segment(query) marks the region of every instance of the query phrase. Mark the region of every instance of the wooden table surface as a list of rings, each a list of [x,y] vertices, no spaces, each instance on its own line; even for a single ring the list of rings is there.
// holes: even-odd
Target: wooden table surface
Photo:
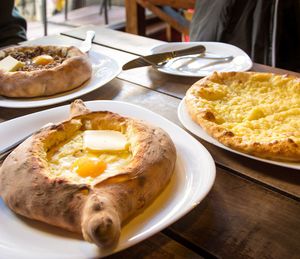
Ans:
[[[205,199],[189,213],[167,228],[148,239],[132,247],[111,256],[113,258],[200,258],[204,257],[237,258],[300,258],[300,208],[299,204],[300,194],[300,171],[265,163],[224,150],[196,137],[210,152],[216,163],[216,179],[213,187]],[[144,67],[121,72],[115,79],[102,87],[81,97],[84,101],[93,100],[120,100],[136,104],[149,109],[161,115],[183,128],[177,116],[177,108],[187,89],[198,79],[168,75],[156,71],[149,67]],[[75,29],[62,35],[46,37],[35,41],[47,43],[50,38],[58,43],[78,45],[85,37],[86,30],[91,29],[96,31],[93,47],[93,51],[98,51],[113,58],[121,65],[138,56],[148,54],[152,48],[164,42],[103,28],[88,26]],[[0,122],[34,112],[47,109],[54,106],[29,109],[18,109],[0,108]],[[282,73],[299,74],[262,65],[254,64],[252,70]]]

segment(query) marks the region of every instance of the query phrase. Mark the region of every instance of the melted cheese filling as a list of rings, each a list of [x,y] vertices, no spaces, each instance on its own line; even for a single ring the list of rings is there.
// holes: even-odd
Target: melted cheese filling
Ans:
[[[132,158],[132,154],[129,147],[126,149],[119,151],[95,151],[84,148],[83,132],[80,132],[66,143],[63,143],[59,146],[53,149],[48,153],[48,157],[50,172],[50,176],[67,178],[69,180],[78,183],[92,183],[97,180],[118,174],[122,168],[129,164]]]
[[[197,103],[197,109],[208,109],[214,114],[215,122],[236,135],[242,137],[244,141],[249,141],[270,142],[289,138],[300,145],[300,79],[293,79],[278,75],[270,76],[266,74],[257,74],[250,76],[249,80],[238,79],[226,82],[225,84],[211,81],[207,87],[202,87],[196,94],[202,101]]]

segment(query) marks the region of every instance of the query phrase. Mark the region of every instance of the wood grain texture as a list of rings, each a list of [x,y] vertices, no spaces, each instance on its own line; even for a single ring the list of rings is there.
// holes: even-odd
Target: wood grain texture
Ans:
[[[125,259],[132,258],[139,259],[144,258],[142,259],[159,258],[169,259],[176,258],[192,258],[199,259],[204,258],[199,255],[191,250],[185,247],[179,243],[160,233],[124,251],[120,252],[106,258],[112,259],[116,258],[117,259]]]
[[[198,78],[169,75],[157,71],[151,67],[143,67],[141,68],[137,68],[125,71],[119,74],[118,78],[131,82],[156,91],[170,95],[177,98],[182,99],[185,95],[186,91],[189,89],[192,84],[199,80]]]
[[[300,202],[300,185],[299,170],[294,169],[290,169],[283,167],[269,164],[262,162],[223,150],[220,148],[208,143],[204,143],[203,140],[199,140],[210,152],[215,159],[218,165],[226,168],[230,168],[232,173],[238,175],[242,175],[253,182],[258,182],[267,188],[274,190],[294,199]]]
[[[300,212],[299,202],[292,200],[232,174],[218,168],[217,173],[216,181],[211,191],[203,202],[190,213],[172,225],[169,229],[174,235],[176,234],[201,247],[217,257],[224,258],[299,258],[300,250],[299,239],[300,241],[300,220],[298,216]]]

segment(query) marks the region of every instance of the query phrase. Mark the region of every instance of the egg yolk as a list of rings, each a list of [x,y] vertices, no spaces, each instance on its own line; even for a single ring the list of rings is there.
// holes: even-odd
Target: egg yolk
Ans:
[[[54,61],[53,57],[52,57],[49,55],[42,55],[38,56],[34,58],[33,58],[32,62],[37,65],[46,65],[53,62]]]
[[[94,157],[80,157],[82,158],[78,158],[73,164],[73,169],[79,176],[84,177],[89,177],[89,176],[94,178],[98,176],[102,173],[104,172],[107,167],[107,164],[104,162]]]

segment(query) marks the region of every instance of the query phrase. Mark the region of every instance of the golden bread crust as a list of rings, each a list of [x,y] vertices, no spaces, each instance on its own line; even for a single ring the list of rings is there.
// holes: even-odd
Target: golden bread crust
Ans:
[[[4,162],[0,170],[0,195],[5,202],[13,211],[29,218],[41,221],[75,232],[82,233],[85,239],[100,246],[108,246],[113,244],[118,240],[122,224],[127,220],[143,209],[162,191],[169,181],[174,169],[176,158],[175,146],[169,136],[161,129],[133,119],[124,117],[110,112],[89,112],[82,108],[82,103],[78,101],[71,107],[76,116],[57,125],[51,126],[32,136],[13,151]],[[60,143],[71,138],[77,131],[85,129],[107,129],[119,131],[126,135],[131,147],[132,157],[131,161],[118,172],[109,176],[96,178],[90,183],[77,183],[62,176],[51,176],[48,158],[48,153]],[[84,115],[77,115],[79,110]]]
[[[48,96],[68,91],[80,86],[85,82],[90,79],[92,72],[92,67],[88,59],[87,55],[75,47],[45,46],[22,46],[20,47],[13,47],[2,50],[0,54],[4,56],[12,52],[23,52],[37,48],[44,50],[46,52],[52,51],[54,52],[61,51],[66,57],[62,63],[50,68],[28,71],[5,72],[0,69],[0,95],[11,97],[33,97]]]
[[[270,73],[240,72],[216,72],[211,75],[200,80],[193,85],[186,93],[185,102],[189,113],[192,119],[197,123],[209,134],[225,145],[231,148],[251,155],[274,160],[300,162],[300,78],[288,75],[278,75]]]

